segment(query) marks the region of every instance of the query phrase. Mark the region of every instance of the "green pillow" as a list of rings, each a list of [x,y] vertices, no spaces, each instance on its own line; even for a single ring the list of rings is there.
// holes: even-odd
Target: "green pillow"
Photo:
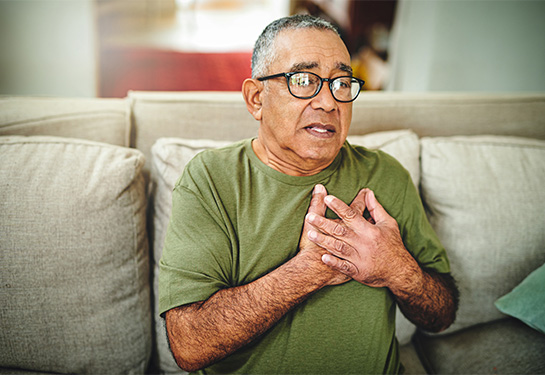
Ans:
[[[545,264],[534,271],[509,293],[498,299],[495,303],[496,307],[502,312],[518,319],[522,321],[531,327],[545,334]]]

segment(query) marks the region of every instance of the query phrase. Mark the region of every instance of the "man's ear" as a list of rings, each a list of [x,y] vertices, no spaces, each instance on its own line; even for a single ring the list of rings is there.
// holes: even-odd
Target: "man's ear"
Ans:
[[[243,82],[242,89],[242,93],[248,110],[257,121],[260,121],[262,117],[262,108],[261,97],[263,85],[260,81],[253,79],[247,79]]]

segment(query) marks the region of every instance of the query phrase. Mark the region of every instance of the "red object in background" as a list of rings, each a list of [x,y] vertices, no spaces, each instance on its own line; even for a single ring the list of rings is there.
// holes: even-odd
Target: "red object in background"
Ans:
[[[140,48],[117,48],[115,49],[103,49],[101,53],[100,70],[100,97],[126,97],[128,90],[161,91],[240,91],[243,80],[251,76],[251,52],[219,53],[190,53]]]

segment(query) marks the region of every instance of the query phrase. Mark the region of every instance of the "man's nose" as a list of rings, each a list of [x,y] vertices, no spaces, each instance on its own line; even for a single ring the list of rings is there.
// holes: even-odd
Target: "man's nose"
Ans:
[[[327,112],[333,111],[337,109],[338,103],[333,96],[328,83],[324,82],[322,87],[319,93],[313,99],[312,97],[311,105],[313,109],[321,109]]]

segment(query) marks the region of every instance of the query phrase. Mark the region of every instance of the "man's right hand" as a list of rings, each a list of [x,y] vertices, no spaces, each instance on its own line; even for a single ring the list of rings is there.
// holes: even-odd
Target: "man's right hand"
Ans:
[[[317,273],[317,277],[324,279],[325,285],[340,285],[352,279],[350,277],[325,265],[321,259],[323,255],[328,252],[308,239],[308,234],[310,230],[318,230],[305,220],[299,245],[300,252],[298,256],[308,261],[312,269]],[[327,196],[327,191],[323,185],[319,184],[314,188],[310,205],[306,214],[314,213],[324,217],[327,207],[323,199]],[[352,202],[351,207],[356,210],[362,206],[357,198]]]

